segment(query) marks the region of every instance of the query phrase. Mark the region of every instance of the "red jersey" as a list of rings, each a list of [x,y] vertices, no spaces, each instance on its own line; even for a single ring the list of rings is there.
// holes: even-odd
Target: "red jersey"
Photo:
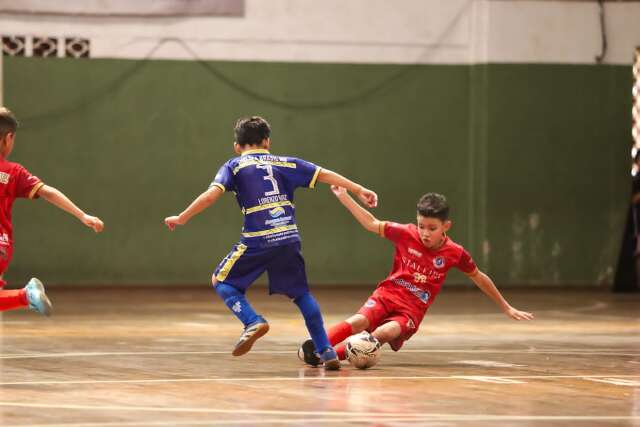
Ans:
[[[477,267],[470,255],[461,245],[457,244],[447,237],[442,245],[437,250],[431,250],[425,247],[420,238],[416,224],[399,224],[391,222],[383,222],[379,234],[395,243],[395,251],[392,271],[378,286],[400,297],[423,312],[429,307],[440,290],[449,270],[454,266],[469,276],[477,273]]]
[[[37,197],[37,191],[44,185],[39,178],[30,174],[22,165],[8,161],[0,158],[0,246],[12,246],[13,238],[11,216],[12,207],[16,198],[28,198],[32,199]]]

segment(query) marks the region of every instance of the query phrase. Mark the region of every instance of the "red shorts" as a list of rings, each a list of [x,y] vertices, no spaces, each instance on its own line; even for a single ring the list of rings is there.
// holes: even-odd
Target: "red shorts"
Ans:
[[[10,262],[12,258],[13,250],[12,246],[0,245],[0,290],[6,283],[1,277],[8,268]]]
[[[358,313],[366,317],[369,322],[368,332],[372,332],[381,325],[395,320],[401,326],[401,335],[397,338],[389,343],[391,347],[394,351],[398,351],[409,338],[416,333],[428,307],[411,294],[400,291],[400,293],[380,287],[379,286],[360,309]],[[420,304],[424,305],[424,307],[418,306]]]

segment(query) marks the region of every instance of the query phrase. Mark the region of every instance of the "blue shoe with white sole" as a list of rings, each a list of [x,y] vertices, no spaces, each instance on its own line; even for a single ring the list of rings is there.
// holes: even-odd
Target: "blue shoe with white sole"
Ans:
[[[52,311],[52,305],[45,292],[44,286],[40,280],[36,278],[31,278],[25,287],[25,291],[30,309],[46,316],[50,316]]]
[[[249,352],[256,340],[266,334],[269,330],[269,325],[265,319],[260,316],[257,321],[247,326],[244,330],[232,353],[233,356],[240,356]]]
[[[320,361],[322,362],[326,370],[339,370],[341,367],[340,361],[335,350],[331,346],[322,352],[319,356]]]

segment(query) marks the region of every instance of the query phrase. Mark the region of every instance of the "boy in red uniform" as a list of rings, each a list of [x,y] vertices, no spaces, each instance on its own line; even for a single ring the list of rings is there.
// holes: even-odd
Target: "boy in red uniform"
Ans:
[[[13,237],[11,217],[12,206],[16,198],[25,198],[34,199],[40,197],[75,216],[87,226],[99,233],[103,228],[103,222],[98,218],[86,214],[62,193],[58,190],[45,184],[35,176],[31,175],[23,166],[6,160],[13,148],[18,124],[17,119],[10,110],[0,106],[0,311],[4,311],[28,306],[31,309],[47,316],[51,314],[51,304],[45,293],[43,284],[37,278],[32,278],[23,289],[15,290],[1,290],[6,283],[2,276],[7,269],[12,257],[13,247]]]
[[[367,330],[382,344],[387,343],[397,352],[402,346],[417,330],[427,310],[440,290],[449,269],[455,267],[462,271],[510,317],[516,320],[532,320],[533,314],[515,309],[508,304],[489,277],[478,269],[468,252],[461,246],[452,241],[446,234],[452,224],[448,218],[449,208],[444,195],[429,193],[422,196],[417,205],[417,224],[401,224],[379,220],[353,200],[343,188],[332,186],[332,190],[341,203],[346,207],[364,228],[392,241],[395,245],[394,261],[391,273],[383,280],[358,313],[328,330],[329,341],[334,347],[350,336]],[[313,344],[309,339],[301,347],[305,362],[316,367],[318,363]],[[345,360],[345,345],[335,347],[340,359]]]

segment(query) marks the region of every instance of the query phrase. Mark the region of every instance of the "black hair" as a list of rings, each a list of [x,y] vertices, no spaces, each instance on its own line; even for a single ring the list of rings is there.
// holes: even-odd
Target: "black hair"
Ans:
[[[419,215],[426,217],[438,218],[442,221],[448,220],[449,216],[449,206],[446,199],[443,195],[436,193],[427,193],[420,198],[417,204],[417,210]]]
[[[8,109],[4,107],[0,107],[0,139],[3,139],[7,134],[11,133],[15,133],[19,125],[17,120],[14,114]]]
[[[270,138],[271,129],[269,123],[261,117],[257,116],[252,116],[238,119],[235,125],[234,131],[235,135],[235,142],[241,146],[250,145],[258,145],[265,139]]]

